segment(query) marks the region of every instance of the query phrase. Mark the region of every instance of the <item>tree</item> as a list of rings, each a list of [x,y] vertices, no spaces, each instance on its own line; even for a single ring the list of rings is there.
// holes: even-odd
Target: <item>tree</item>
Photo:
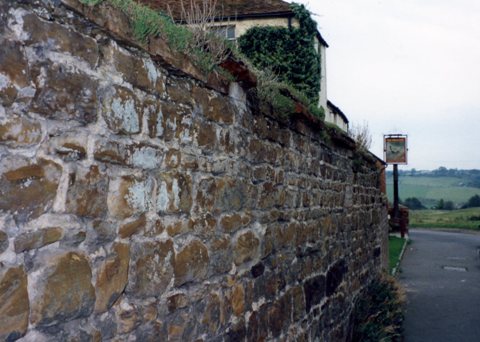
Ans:
[[[445,206],[445,203],[443,199],[440,199],[437,203],[435,207],[435,209],[439,210],[443,210]]]
[[[463,207],[463,208],[480,207],[480,197],[477,193],[476,195],[472,196],[468,201]]]
[[[414,210],[418,210],[425,209],[425,207],[418,198],[414,197],[410,197],[412,198],[407,198],[403,203],[403,205],[407,206],[410,209]]]
[[[451,201],[445,201],[444,204],[444,208],[442,209],[447,210],[454,210],[455,208],[455,206],[453,202]]]

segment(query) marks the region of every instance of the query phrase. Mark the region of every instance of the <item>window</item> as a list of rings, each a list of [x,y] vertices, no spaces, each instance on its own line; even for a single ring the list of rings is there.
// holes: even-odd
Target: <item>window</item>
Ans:
[[[228,40],[234,40],[236,39],[235,34],[235,25],[223,25],[221,26],[215,26],[211,27],[211,31],[220,36],[224,37]]]

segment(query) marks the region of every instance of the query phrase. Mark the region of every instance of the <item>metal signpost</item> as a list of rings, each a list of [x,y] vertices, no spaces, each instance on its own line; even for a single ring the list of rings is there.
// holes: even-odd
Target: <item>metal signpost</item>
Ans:
[[[398,164],[407,165],[407,154],[408,150],[407,141],[407,135],[399,134],[390,134],[388,135],[384,135],[384,159],[387,164],[393,164],[393,173],[394,177],[393,182],[394,190],[393,197],[394,197],[392,222],[395,227],[400,227],[399,195],[398,186]],[[405,233],[404,229],[401,230],[402,238]]]

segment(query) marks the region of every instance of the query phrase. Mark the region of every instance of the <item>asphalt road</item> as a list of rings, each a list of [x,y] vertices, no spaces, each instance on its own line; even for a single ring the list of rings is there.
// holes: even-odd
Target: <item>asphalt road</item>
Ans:
[[[410,230],[410,237],[412,241],[408,246],[401,264],[398,278],[406,290],[407,298],[405,325],[405,342],[427,342],[432,341],[471,342],[480,341],[480,235],[476,234],[442,232],[427,230]]]

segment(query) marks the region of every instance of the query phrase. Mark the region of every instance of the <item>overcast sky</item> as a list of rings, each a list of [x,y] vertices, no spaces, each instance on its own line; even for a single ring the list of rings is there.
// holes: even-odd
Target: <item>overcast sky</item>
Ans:
[[[409,165],[401,168],[434,169],[440,166],[451,168],[480,168],[480,0],[296,0],[307,5],[308,9],[314,13],[320,32],[330,46],[327,50],[327,93],[330,100],[343,110],[352,123],[368,123],[373,139],[371,151],[379,156],[383,156],[383,134],[402,133],[409,135]]]

